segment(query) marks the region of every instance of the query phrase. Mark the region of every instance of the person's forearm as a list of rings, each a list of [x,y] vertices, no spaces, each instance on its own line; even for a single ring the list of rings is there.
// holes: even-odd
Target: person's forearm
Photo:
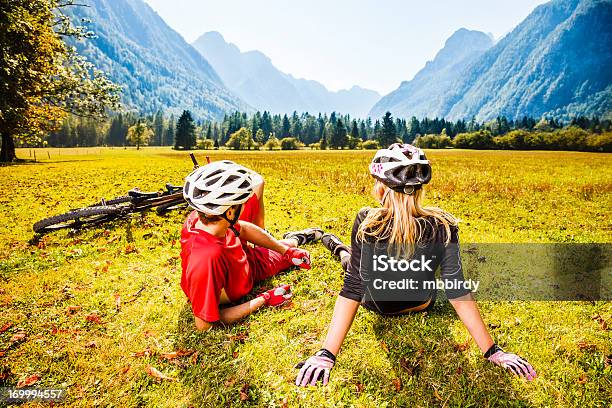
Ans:
[[[281,254],[284,254],[288,248],[288,246],[277,240],[266,231],[251,223],[240,221],[241,235],[244,239],[258,246],[273,250]]]
[[[342,296],[339,296],[336,302],[331,323],[324,343],[323,347],[335,355],[337,355],[348,332],[351,326],[360,304],[360,303]]]
[[[469,294],[464,296],[450,301],[457,314],[467,329],[482,352],[486,352],[494,343],[487,329],[479,311],[476,303],[472,295]]]
[[[260,308],[265,305],[265,301],[263,297],[257,297],[247,302],[239,305],[226,308],[220,310],[219,313],[220,317],[220,321],[225,324],[232,324],[244,318]]]

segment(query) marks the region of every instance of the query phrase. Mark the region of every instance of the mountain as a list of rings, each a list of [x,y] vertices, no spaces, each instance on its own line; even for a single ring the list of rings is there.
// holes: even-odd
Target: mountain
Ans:
[[[359,117],[364,117],[368,110],[381,96],[376,92],[355,86],[348,90],[343,90],[336,92],[330,91],[317,81],[296,78],[277,69],[266,55],[258,51],[241,52],[236,45],[227,42],[219,32],[206,32],[192,44],[211,64],[228,87],[250,105],[260,110],[267,110],[275,113],[302,112],[308,111],[312,113],[337,111]]]
[[[461,28],[448,38],[444,46],[437,54],[433,60],[426,63],[425,67],[418,72],[412,80],[403,82],[398,89],[383,97],[370,111],[369,116],[377,118],[383,116],[386,111],[390,111],[396,116],[437,117],[445,116],[446,112],[444,108],[445,96],[451,88],[454,82],[460,79],[465,69],[488,49],[494,45],[491,37],[483,32],[469,30]]]
[[[502,114],[513,119],[527,115],[536,116],[552,116],[564,119],[579,115],[591,115],[612,116],[612,47],[612,0],[554,0],[537,7],[527,18],[495,45],[470,62],[461,71],[447,86],[432,93],[431,98],[435,99],[434,107],[429,111],[425,102],[416,101],[411,94],[405,92],[397,99],[384,97],[371,111],[378,112],[389,110],[397,116],[411,116],[416,113],[455,119],[475,117],[479,120],[487,120]]]
[[[153,112],[160,108],[178,113],[187,108],[202,118],[221,118],[226,111],[247,109],[246,104],[224,86],[222,81],[207,60],[203,57],[176,32],[169,27],[157,13],[141,0],[84,0],[79,2],[88,6],[72,6],[63,8],[76,22],[88,18],[87,27],[96,34],[96,38],[79,41],[74,43],[80,53],[84,55],[98,68],[106,72],[113,81],[123,86],[122,99],[126,107],[143,112]]]

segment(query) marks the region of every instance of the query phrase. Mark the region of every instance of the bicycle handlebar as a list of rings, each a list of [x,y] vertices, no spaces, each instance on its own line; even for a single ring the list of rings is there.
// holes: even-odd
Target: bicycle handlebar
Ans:
[[[199,167],[199,164],[196,158],[195,157],[194,153],[190,153],[190,157],[194,165],[194,170]]]

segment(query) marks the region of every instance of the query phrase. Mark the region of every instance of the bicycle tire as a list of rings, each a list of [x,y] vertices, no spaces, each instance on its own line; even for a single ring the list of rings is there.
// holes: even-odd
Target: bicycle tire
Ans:
[[[132,199],[132,197],[128,195],[129,196],[122,196],[109,200],[105,200],[104,204],[102,201],[96,202],[96,203],[89,206],[90,207],[104,206],[108,206],[130,202]]]
[[[120,208],[112,206],[95,206],[75,210],[59,215],[43,219],[37,222],[33,226],[34,233],[43,234],[61,229],[72,228],[80,228],[86,225],[92,225],[111,220],[117,218],[122,212]]]

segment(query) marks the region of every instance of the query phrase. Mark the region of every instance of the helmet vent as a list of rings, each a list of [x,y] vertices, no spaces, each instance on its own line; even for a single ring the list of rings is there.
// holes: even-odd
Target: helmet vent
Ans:
[[[243,193],[245,194],[241,194],[238,198],[237,196],[236,201],[240,201],[245,199],[249,197],[250,195],[250,193]]]
[[[205,186],[210,186],[216,183],[220,180],[221,176],[220,175],[218,176],[208,180],[205,184],[207,185]]]

